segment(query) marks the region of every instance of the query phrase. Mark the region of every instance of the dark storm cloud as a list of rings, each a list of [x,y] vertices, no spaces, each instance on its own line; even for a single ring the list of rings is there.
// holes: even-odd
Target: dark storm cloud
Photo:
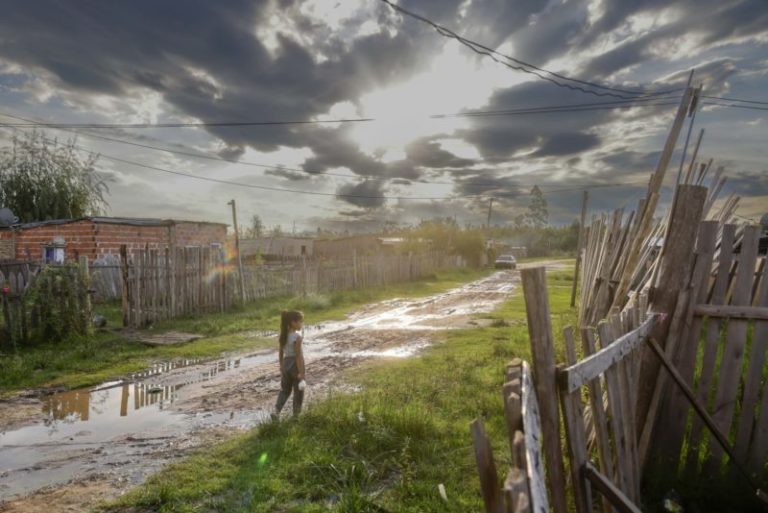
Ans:
[[[265,174],[277,177],[282,178],[289,181],[301,181],[308,180],[312,178],[311,174],[291,170],[276,168],[265,171]]]
[[[462,133],[464,139],[476,146],[487,162],[502,162],[507,160],[517,152],[534,150],[534,156],[566,155],[590,149],[599,143],[598,137],[587,132],[614,119],[615,113],[609,110],[586,111],[502,116],[489,119],[472,117],[474,126]],[[567,92],[555,87],[543,87],[538,83],[526,83],[496,92],[482,110],[500,111],[528,107],[577,104],[586,102],[584,96],[573,91]],[[556,147],[560,142],[564,145],[562,149]]]
[[[339,198],[355,206],[368,209],[380,207],[384,205],[386,200],[383,196],[385,193],[383,182],[375,180],[369,180],[356,184],[352,183],[339,186],[336,192]]]
[[[269,2],[181,0],[117,2],[40,0],[33,2],[17,2],[0,16],[0,59],[19,65],[30,77],[41,76],[55,91],[77,96],[86,107],[93,93],[131,98],[137,92],[148,89],[159,94],[170,114],[208,121],[301,120],[324,114],[337,102],[357,102],[363,94],[403,80],[424,70],[445,45],[456,45],[415,20],[400,17],[378,1],[373,11],[362,11],[344,22],[338,32],[298,11],[299,0],[275,1],[281,17],[292,20],[295,34],[277,36],[277,49],[268,48],[255,29],[269,24]],[[516,56],[543,66],[569,52],[592,51],[597,38],[623,26],[628,16],[674,6],[681,14],[671,23],[636,37],[627,28],[628,40],[571,73],[587,80],[599,80],[649,61],[667,64],[677,39],[696,36],[700,55],[715,43],[721,45],[768,31],[768,11],[763,0],[648,0],[603,0],[597,18],[590,24],[585,2],[478,0],[405,0],[401,4],[493,47],[509,40]],[[469,194],[478,190],[467,183],[491,177],[466,170],[478,164],[441,148],[435,137],[418,140],[407,146],[405,160],[383,163],[380,155],[369,156],[350,141],[345,127],[315,126],[209,127],[208,131],[226,146],[218,154],[227,159],[239,159],[248,147],[267,152],[282,147],[311,149],[313,155],[301,165],[310,174],[343,167],[378,179],[339,187],[340,194],[382,195],[388,183],[404,184],[444,170],[457,179],[457,191]],[[617,111],[592,111],[473,119],[471,127],[455,135],[476,146],[486,164],[502,164],[521,156],[533,165],[562,158],[564,167],[575,165],[602,142],[596,134],[620,117]],[[607,100],[536,81],[496,91],[487,103],[487,110],[579,103]],[[703,59],[696,63],[698,78],[711,94],[724,91],[742,63],[733,58]],[[625,149],[614,155],[599,155],[598,162],[627,171],[655,166],[654,156]],[[501,178],[489,188],[510,199],[517,188],[514,180]],[[356,37],[358,27],[370,18],[383,27],[398,29]],[[382,207],[383,199],[339,198],[359,208]],[[665,84],[682,84],[687,78],[687,72],[662,77]],[[270,173],[285,180],[299,181],[303,175],[283,170]],[[644,109],[641,116],[653,116],[661,109]],[[111,115],[91,107],[92,115]]]
[[[463,167],[468,167],[473,165],[476,161],[469,159],[461,158],[442,148],[439,142],[434,141],[427,139],[419,139],[407,145],[405,151],[408,160],[415,165],[432,168]]]
[[[644,12],[655,15],[662,8],[673,7],[681,13],[677,20],[639,38],[623,44],[593,60],[584,71],[585,75],[605,76],[633,66],[660,51],[660,47],[667,47],[670,54],[675,51],[676,39],[682,37],[696,37],[697,47],[701,50],[712,44],[725,44],[745,38],[768,33],[768,11],[764,0],[741,0],[726,2],[719,0],[689,0],[674,2],[663,0],[607,0],[602,2],[602,13],[593,26],[584,30],[576,44],[585,46],[591,44],[600,36],[621,26],[630,15]]]
[[[607,154],[602,155],[598,155],[598,161],[602,162],[612,169],[624,173],[633,173],[640,172],[647,173],[655,169],[660,157],[661,151],[642,152],[634,150],[625,147],[623,148],[617,148]]]
[[[537,157],[552,156],[563,156],[583,152],[598,146],[600,143],[600,139],[597,135],[588,133],[577,132],[573,133],[567,133],[555,134],[547,139],[533,155]]]
[[[160,3],[149,1],[107,3],[87,0],[76,4],[47,1],[17,4],[0,18],[0,57],[19,64],[30,72],[44,71],[53,78],[57,87],[74,92],[120,95],[139,87],[151,89],[163,95],[164,100],[179,112],[207,121],[231,121],[261,119],[305,119],[325,112],[336,102],[356,99],[362,93],[406,76],[429,55],[411,51],[415,43],[428,50],[430,41],[414,41],[412,26],[406,27],[393,37],[386,32],[364,36],[355,40],[344,53],[332,53],[330,58],[320,64],[315,61],[310,51],[288,37],[278,35],[279,47],[273,56],[256,34],[254,28],[263,24],[267,2],[234,1],[214,2],[173,0]],[[289,127],[271,127],[267,129],[217,127],[209,130],[231,146],[249,145],[262,150],[273,150],[279,145],[299,147],[305,144],[300,131]],[[281,2],[281,8],[301,25],[305,21],[291,2]],[[332,37],[315,40],[312,48],[320,51],[337,43]]]
[[[245,152],[245,148],[242,146],[227,146],[219,151],[218,154],[221,158],[228,160],[238,160]]]

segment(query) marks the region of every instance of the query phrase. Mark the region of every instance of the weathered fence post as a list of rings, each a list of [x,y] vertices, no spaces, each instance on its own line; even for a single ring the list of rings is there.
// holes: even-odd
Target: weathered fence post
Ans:
[[[521,275],[526,306],[528,326],[533,358],[536,394],[539,402],[548,487],[552,496],[554,513],[566,513],[567,507],[565,496],[565,475],[561,445],[559,412],[556,387],[556,366],[545,271],[544,266],[522,270]]]
[[[90,281],[89,266],[87,256],[79,256],[79,272],[78,281],[80,282],[77,288],[81,294],[80,301],[82,321],[82,327],[84,332],[88,331],[90,325],[92,308],[91,300]]]
[[[577,255],[574,272],[574,277],[572,286],[570,306],[575,308],[577,285],[578,287],[578,281],[582,259],[582,249],[584,238],[586,210],[588,199],[588,190],[583,191],[583,199],[580,220],[577,247]]]
[[[690,185],[680,185],[676,191],[674,203],[677,207],[671,213],[663,252],[659,262],[658,283],[664,286],[651,285],[650,310],[655,313],[666,314],[653,328],[652,337],[673,353],[683,325],[682,321],[688,302],[681,297],[691,293],[688,289],[693,266],[695,242],[708,192],[706,187]],[[640,454],[641,465],[647,455],[648,442],[651,438],[658,409],[666,383],[666,376],[658,383],[660,364],[658,360],[649,348],[645,347],[641,351],[641,361],[637,389],[636,421],[637,431],[645,442],[641,444]],[[674,322],[675,328],[673,333],[670,329]],[[675,243],[667,244],[668,240]]]
[[[122,282],[122,300],[123,322],[123,327],[129,327],[131,320],[131,285],[129,277],[129,272],[127,250],[127,246],[123,243],[120,247],[120,259]]]

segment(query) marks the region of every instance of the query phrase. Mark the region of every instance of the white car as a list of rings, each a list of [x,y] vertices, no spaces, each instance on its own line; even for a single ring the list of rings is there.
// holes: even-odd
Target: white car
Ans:
[[[497,257],[494,263],[494,267],[497,269],[516,269],[516,258],[511,255],[501,255]]]

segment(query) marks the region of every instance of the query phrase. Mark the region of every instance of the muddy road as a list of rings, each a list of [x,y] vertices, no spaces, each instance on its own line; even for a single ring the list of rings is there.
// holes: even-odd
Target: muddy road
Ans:
[[[276,350],[268,349],[211,361],[180,360],[162,363],[126,380],[107,383],[92,388],[68,391],[40,397],[31,392],[0,403],[0,512],[50,512],[53,504],[58,504],[54,511],[86,511],[97,501],[120,495],[169,462],[184,455],[188,450],[254,427],[267,419],[280,386]],[[411,300],[394,299],[362,307],[345,320],[309,327],[304,337],[308,387],[305,402],[321,399],[332,389],[349,389],[339,377],[341,371],[372,358],[408,358],[429,345],[436,330],[469,327],[485,322],[476,315],[490,311],[513,292],[519,281],[517,272],[504,271],[435,296]],[[292,411],[289,403],[282,414]]]

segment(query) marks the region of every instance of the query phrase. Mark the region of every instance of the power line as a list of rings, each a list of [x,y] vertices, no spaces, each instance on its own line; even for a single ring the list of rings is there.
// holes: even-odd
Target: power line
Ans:
[[[719,102],[708,101],[704,105],[718,106],[723,107],[732,108],[736,108],[750,110],[764,111],[768,111],[768,107],[761,107],[749,105],[744,105],[723,103]]]
[[[371,195],[336,193],[328,193],[268,186],[207,177],[159,167],[101,153],[97,153],[99,156],[113,161],[151,170],[184,177],[221,184],[255,189],[304,195],[310,195],[343,198],[407,200],[430,201],[494,197],[498,199],[504,199],[503,197],[486,194],[478,194],[454,196],[430,197]],[[565,192],[581,191],[585,189],[616,187],[625,187],[635,185],[624,182],[625,183],[616,183],[590,184],[566,188],[543,190],[542,194],[549,194]],[[89,149],[75,144],[69,143],[67,145],[84,152],[95,153]],[[64,144],[54,139],[45,138],[43,139],[54,144]],[[514,197],[528,195],[525,193],[516,193]],[[505,198],[509,199],[510,195],[506,193]],[[20,129],[11,126],[15,131]]]
[[[34,126],[57,129],[61,128],[84,129],[143,129],[166,128],[235,127],[328,124],[369,122],[380,121],[380,118],[367,117],[369,118],[350,118],[326,120],[247,121],[207,122],[172,123],[93,123],[51,122],[29,121],[22,123],[4,123],[5,126],[22,128]],[[565,112],[574,112],[598,110],[624,109],[638,107],[648,107],[672,105],[676,105],[680,102],[668,103],[673,97],[640,98],[618,101],[567,104],[550,106],[529,107],[516,109],[456,112],[447,114],[434,114],[427,116],[427,119],[474,118],[501,116],[529,115]],[[17,119],[24,119],[12,115],[2,114]]]
[[[381,175],[374,175],[358,174],[350,175],[325,171],[311,172],[301,169],[277,165],[269,165],[253,162],[226,158],[209,154],[204,154],[178,150],[99,135],[59,126],[1,112],[0,116],[21,120],[27,122],[23,124],[1,124],[13,128],[25,128],[36,127],[54,129],[116,143],[145,148],[185,156],[212,161],[218,161],[280,171],[290,171],[305,174],[309,176],[317,175],[336,176],[346,178],[365,179],[372,178],[381,179]],[[507,115],[535,110],[541,113],[550,113],[550,110],[543,111],[547,107],[536,107],[538,108],[501,111],[481,111],[485,115]],[[498,187],[497,183],[481,182],[467,182],[463,186],[482,187]],[[414,180],[414,183],[448,185],[454,185],[454,182],[448,182],[432,180]],[[630,103],[621,101],[601,102],[581,105],[586,106],[595,106],[603,104]],[[557,111],[561,112],[577,112],[586,109],[569,109]],[[653,105],[644,104],[640,106],[673,105],[677,103],[662,103]],[[632,106],[621,105],[609,108],[631,108]],[[561,109],[568,106],[555,106],[551,109]],[[574,108],[580,105],[574,103]]]
[[[768,105],[768,101],[763,101],[744,99],[729,97],[712,96],[706,95],[702,95],[703,98],[722,100],[736,102],[748,103],[753,104],[764,105]]]
[[[497,62],[515,70],[531,74],[541,79],[552,83],[558,86],[598,96],[610,96],[627,99],[632,98],[625,95],[641,95],[650,96],[667,94],[683,90],[683,88],[655,92],[635,91],[602,85],[597,83],[574,78],[551,71],[502,53],[475,41],[468,39],[445,27],[425,17],[408,10],[388,0],[380,0],[396,11],[429,25],[441,35],[455,39],[476,53],[487,56]],[[607,92],[603,93],[564,83],[536,72],[538,71],[557,78],[608,91],[616,91],[613,93]],[[494,56],[499,56],[518,64],[516,66],[500,60]]]

